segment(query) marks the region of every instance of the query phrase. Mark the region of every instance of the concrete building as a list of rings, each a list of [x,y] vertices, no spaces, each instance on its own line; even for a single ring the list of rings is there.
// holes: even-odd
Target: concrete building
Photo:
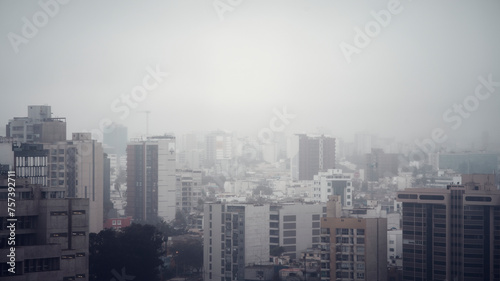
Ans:
[[[300,257],[300,254],[308,249],[320,247],[320,218],[326,216],[326,204],[297,204],[292,204],[274,205],[270,206],[269,229],[270,227],[269,238],[270,248],[282,246],[285,250],[283,254],[294,260]]]
[[[211,133],[206,136],[206,151],[205,149],[206,157],[206,161],[208,165],[214,165],[219,160],[229,160],[233,158],[233,147],[232,134],[225,132],[221,131],[217,131]]]
[[[335,168],[335,138],[329,137],[323,135],[319,136],[310,136],[303,134],[296,134],[292,139],[290,155],[291,167],[291,176],[293,180],[313,180],[314,175],[317,175],[320,171],[324,171]]]
[[[398,192],[397,197],[399,201],[403,202],[403,280],[500,280],[500,193],[496,185],[495,175],[483,175],[463,175],[461,185],[449,185],[446,189],[424,188],[414,188]]]
[[[372,149],[370,154],[366,154],[366,167],[365,165],[366,173],[366,177],[367,181],[377,181],[382,178],[387,177],[394,177],[398,175],[398,167],[399,163],[398,158],[398,154],[385,153],[382,149]]]
[[[198,200],[202,198],[202,174],[200,170],[176,169],[176,190],[177,188],[176,197],[177,197],[176,204],[176,208],[183,211],[184,213],[188,214],[195,210],[194,208],[198,207]]]
[[[325,172],[320,172],[314,176],[313,195],[313,200],[315,201],[324,203],[328,201],[329,196],[334,195],[340,196],[342,205],[346,208],[353,208],[353,193],[352,180],[351,175],[343,174],[341,169],[330,169]]]
[[[45,281],[88,280],[89,216],[89,199],[83,198],[65,198],[50,199],[47,195],[51,187],[42,187],[30,184],[28,179],[16,178],[16,184],[15,229],[15,245],[8,244],[8,237],[11,237],[10,230],[7,226],[11,224],[6,212],[2,211],[0,217],[1,222],[0,229],[0,280],[19,281],[30,280]],[[7,178],[0,178],[0,210],[7,210],[8,204]],[[10,267],[8,263],[10,251],[10,247],[15,247],[15,275],[11,275],[8,271]]]
[[[167,222],[175,219],[176,207],[176,141],[174,136],[165,135],[163,136],[151,137],[144,141],[134,141],[129,143],[127,147],[127,201],[126,212],[127,216],[131,216],[135,219],[142,220],[156,219],[156,217],[161,217]]]
[[[333,195],[332,200],[328,205],[328,216],[321,219],[321,237],[322,247],[321,262],[322,280],[387,280],[387,220],[384,218],[360,218],[340,217],[339,198]]]
[[[245,280],[245,267],[257,264],[265,264],[269,259],[269,205],[233,204],[207,203],[204,207],[205,212],[204,221],[204,256],[203,279],[207,281],[218,280]]]
[[[493,153],[440,153],[439,156],[439,162],[438,160],[439,169],[451,169],[458,173],[463,174],[490,174],[498,172],[498,155]]]
[[[116,154],[119,156],[123,156],[126,155],[126,150],[128,139],[128,131],[127,127],[119,124],[114,123],[103,130],[103,143],[106,147],[106,151],[109,153]]]
[[[50,187],[45,194],[49,198],[89,198],[90,211],[89,215],[90,223],[89,222],[90,231],[97,233],[103,229],[103,206],[104,162],[102,146],[99,142],[90,139],[90,133],[74,133],[72,141],[62,141],[54,143],[30,143],[14,144],[12,147],[14,159],[14,166],[17,176],[29,179],[31,184],[37,184],[43,187]]]
[[[403,253],[403,249],[402,230],[400,229],[392,229],[387,231],[387,243],[388,247],[387,254],[388,254],[387,259],[390,263],[396,265],[396,263],[402,261]],[[402,266],[402,264],[397,264],[398,266]]]
[[[88,198],[90,210],[89,213],[89,228],[90,232],[97,233],[103,229],[104,213],[104,186],[105,178],[104,173],[105,169],[103,148],[101,143],[91,139],[91,133],[72,133],[72,141],[67,141],[48,144],[44,144],[44,149],[48,150],[48,155],[47,186],[51,186],[51,190],[57,191],[61,190],[65,191],[65,196],[69,198]]]
[[[66,122],[65,118],[52,118],[51,106],[41,105],[38,106],[32,105],[28,107],[28,117],[15,117],[9,120],[8,124],[6,126],[6,135],[8,138],[12,138],[21,142],[30,142],[49,143],[66,140]]]

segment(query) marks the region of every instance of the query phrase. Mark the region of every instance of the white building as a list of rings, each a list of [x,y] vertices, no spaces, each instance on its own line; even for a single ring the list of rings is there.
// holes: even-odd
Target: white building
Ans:
[[[203,280],[209,281],[214,280],[218,281],[222,278],[228,278],[224,280],[244,280],[244,266],[266,263],[269,258],[269,205],[233,204],[207,203],[204,208],[205,212],[204,221],[204,257]]]
[[[287,204],[281,205],[271,206],[270,225],[270,248],[281,246],[285,249],[284,255],[288,256],[292,259],[300,258],[300,254],[308,249],[320,247],[320,218],[326,216],[326,204]]]
[[[326,172],[321,172],[317,175],[314,176],[313,193],[313,200],[315,201],[324,203],[328,201],[328,197],[331,195],[337,195],[341,196],[342,206],[346,208],[352,208],[353,204],[352,205],[353,195],[352,179],[351,175],[342,174],[342,170],[338,169],[330,169]]]
[[[392,230],[388,230],[387,233],[387,255],[388,255],[387,259],[392,263],[392,261],[398,259],[402,259],[403,249],[402,229],[394,229]]]

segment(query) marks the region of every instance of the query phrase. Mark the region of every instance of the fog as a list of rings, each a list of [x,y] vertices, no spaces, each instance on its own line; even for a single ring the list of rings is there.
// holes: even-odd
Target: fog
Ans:
[[[490,139],[499,142],[500,136],[496,123],[500,118],[500,48],[500,1],[444,1],[424,3],[417,1],[246,1],[72,1],[65,4],[54,2],[47,8],[34,1],[0,1],[0,75],[2,104],[0,119],[5,123],[14,116],[26,116],[26,105],[49,104],[55,116],[67,118],[68,132],[96,130],[102,120],[111,120],[128,126],[130,138],[146,134],[146,114],[149,110],[149,134],[156,134],[225,129],[255,136],[263,128],[267,128],[276,111],[286,111],[295,116],[285,128],[286,133],[325,131],[348,140],[361,131],[408,141],[418,138],[430,138],[434,129],[441,128],[451,142],[479,142],[482,133],[488,131]]]

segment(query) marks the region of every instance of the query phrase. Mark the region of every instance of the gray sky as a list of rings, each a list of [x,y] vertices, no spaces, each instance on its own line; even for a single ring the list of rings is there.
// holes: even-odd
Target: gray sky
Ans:
[[[457,125],[457,113],[451,112],[448,117],[455,117],[454,121],[443,121],[443,113],[473,94],[481,76],[500,82],[500,1],[400,1],[397,14],[392,14],[389,21],[370,37],[371,42],[351,55],[349,64],[339,45],[343,42],[355,47],[355,28],[364,29],[376,20],[370,11],[387,11],[392,1],[268,1],[244,0],[224,12],[222,21],[214,7],[215,1],[91,1],[73,0],[63,5],[29,38],[23,36],[24,16],[32,24],[34,14],[43,23],[43,8],[35,1],[1,0],[0,5],[0,74],[2,105],[0,120],[5,124],[12,116],[26,116],[27,105],[48,104],[56,116],[67,117],[69,132],[98,128],[100,119],[108,118],[129,126],[130,138],[145,132],[145,114],[136,111],[150,110],[150,133],[174,132],[179,133],[196,130],[227,129],[255,135],[273,119],[273,107],[281,110],[284,106],[296,116],[286,128],[286,132],[312,132],[318,127],[328,128],[333,134],[351,139],[355,132],[366,131],[407,140],[429,137],[434,128],[441,127],[448,136],[479,137],[484,130],[489,130],[490,137],[500,139],[497,127],[500,119],[500,86],[488,97],[478,101],[468,118],[460,117],[462,123]],[[114,100],[116,106],[125,106],[119,99],[122,94],[130,95],[134,87],[141,86],[150,69],[158,68],[170,74],[146,96],[128,116],[122,119],[122,114],[111,109]],[[24,41],[13,45],[13,34]]]

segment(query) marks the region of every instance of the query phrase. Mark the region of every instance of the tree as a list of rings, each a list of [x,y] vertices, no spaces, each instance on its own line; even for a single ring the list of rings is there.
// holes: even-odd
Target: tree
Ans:
[[[172,245],[171,251],[173,254],[175,264],[178,270],[183,273],[192,269],[196,270],[197,273],[199,273],[203,265],[203,245],[201,239],[189,239],[191,240],[177,241]]]
[[[275,246],[277,247],[273,247],[270,251],[270,255],[273,256],[280,256],[285,252],[285,248],[280,246]]]
[[[154,225],[147,225],[134,224],[119,231],[106,229],[96,234],[94,233],[90,234],[89,265],[90,276],[89,280],[111,280],[115,277],[112,272],[125,273],[129,276],[134,276],[136,280],[144,280],[159,281],[159,267],[161,263],[160,257],[162,253],[163,236]]]
[[[262,192],[262,194],[265,195],[272,195],[273,191],[271,187],[260,185],[253,190],[253,195],[258,196],[256,195],[260,195],[261,190]]]

